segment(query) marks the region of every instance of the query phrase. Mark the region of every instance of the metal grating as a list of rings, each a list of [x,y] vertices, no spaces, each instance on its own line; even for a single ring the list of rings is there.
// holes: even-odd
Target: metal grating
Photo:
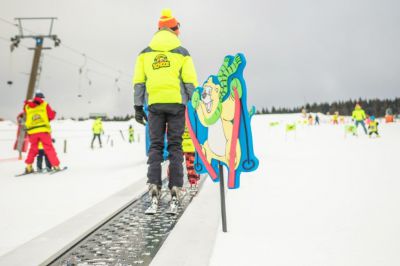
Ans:
[[[150,206],[150,201],[148,193],[145,194],[100,227],[85,237],[71,248],[48,265],[55,266],[111,265],[118,266],[143,265],[149,265],[152,260],[171,231],[193,198],[193,194],[189,192],[189,188],[187,186],[183,188],[184,195],[177,215],[169,215],[165,213],[169,205],[170,197],[168,189],[163,189],[160,204],[158,211],[155,215],[148,215],[144,214],[145,210]],[[198,185],[201,185],[204,181],[204,177]]]

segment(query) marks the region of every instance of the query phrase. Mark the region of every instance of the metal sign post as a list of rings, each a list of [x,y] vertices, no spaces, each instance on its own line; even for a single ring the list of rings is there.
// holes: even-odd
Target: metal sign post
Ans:
[[[227,233],[227,222],[226,213],[225,194],[225,190],[224,179],[223,168],[222,164],[219,164],[219,175],[220,183],[219,181],[220,187],[220,192],[221,204],[221,208],[222,226],[223,232]]]

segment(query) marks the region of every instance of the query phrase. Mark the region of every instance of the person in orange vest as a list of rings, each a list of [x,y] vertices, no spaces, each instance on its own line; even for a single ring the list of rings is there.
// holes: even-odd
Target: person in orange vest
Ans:
[[[56,113],[44,99],[44,95],[39,91],[37,91],[33,99],[25,101],[24,106],[24,113],[26,118],[25,125],[26,130],[29,137],[30,145],[30,149],[27,157],[25,161],[26,164],[25,173],[33,173],[33,169],[32,165],[39,152],[38,146],[40,141],[43,145],[43,149],[55,171],[60,171],[60,163],[52,143],[50,121],[54,119],[56,115]]]
[[[309,125],[313,125],[313,119],[314,121],[312,114],[309,114],[308,119],[308,121]]]

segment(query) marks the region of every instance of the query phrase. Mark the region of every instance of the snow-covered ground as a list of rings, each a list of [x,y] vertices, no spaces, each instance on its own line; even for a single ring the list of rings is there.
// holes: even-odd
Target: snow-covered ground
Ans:
[[[94,150],[90,149],[92,121],[76,122],[67,120],[53,122],[53,136],[56,140],[55,146],[62,164],[70,167],[67,171],[53,175],[45,174],[39,174],[17,177],[13,176],[24,171],[24,162],[16,160],[17,154],[12,148],[15,137],[16,126],[9,122],[0,122],[0,211],[1,215],[0,224],[0,256],[81,212],[89,208],[145,176],[146,170],[146,157],[144,153],[144,128],[133,122],[103,122],[105,133],[103,137],[103,148],[99,149],[96,139]],[[128,129],[130,124],[134,125],[136,138],[140,135],[140,143],[131,144],[122,140],[121,129],[127,141]],[[67,140],[67,153],[63,153],[64,140]],[[108,135],[110,137],[107,144]]]
[[[320,126],[298,125],[296,132],[285,133],[285,123],[298,122],[300,115],[257,115],[252,120],[255,152],[261,162],[257,172],[242,174],[240,190],[227,190],[228,233],[218,232],[215,243],[209,243],[213,250],[208,262],[212,265],[400,265],[400,213],[397,206],[400,202],[400,184],[398,158],[400,147],[400,124],[380,124],[381,139],[369,139],[359,130],[359,137],[345,136],[343,125],[336,126],[325,123]],[[111,134],[109,143],[102,149],[90,150],[91,132],[91,122],[56,121],[53,126],[57,149],[63,164],[69,167],[68,171],[54,175],[34,175],[15,178],[16,173],[23,171],[23,163],[14,159],[17,154],[11,150],[15,135],[15,126],[8,122],[0,122],[0,227],[0,256],[96,204],[145,176],[146,172],[143,137],[143,128],[132,122],[137,133],[141,135],[141,143],[129,144],[121,139],[119,130],[124,130],[125,138],[129,122],[104,122],[105,132],[104,143]],[[199,210],[189,207],[183,218],[194,228],[203,224],[191,220]],[[67,154],[62,153],[64,138],[68,143]],[[278,126],[271,127],[269,122],[281,122]],[[218,184],[211,184],[214,189],[218,194]],[[199,193],[198,200],[202,199],[203,194]],[[178,223],[176,230],[184,226]],[[211,212],[209,216],[220,215]],[[207,188],[211,187],[208,179]]]
[[[400,124],[380,124],[381,139],[370,139],[359,129],[359,137],[344,137],[344,127],[326,124],[319,126],[299,126],[295,137],[293,132],[285,139],[284,126],[268,127],[269,121],[286,121],[295,120],[293,116],[255,116],[253,123],[253,131],[256,155],[259,155],[260,165],[258,171],[241,176],[241,189],[236,191],[230,190],[227,195],[228,211],[228,233],[218,233],[210,265],[316,265],[364,266],[371,265],[400,265],[400,192],[399,156],[400,148]]]

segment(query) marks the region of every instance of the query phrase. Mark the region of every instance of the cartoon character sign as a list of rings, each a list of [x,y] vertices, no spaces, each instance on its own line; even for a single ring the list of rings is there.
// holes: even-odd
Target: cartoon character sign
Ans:
[[[254,171],[258,166],[258,159],[254,156],[250,122],[251,118],[247,109],[247,91],[245,82],[243,76],[243,71],[247,61],[242,53],[235,56],[226,56],[217,76],[213,75],[209,76],[202,86],[195,89],[192,98],[187,107],[186,117],[188,128],[196,149],[195,168],[198,173],[208,173],[214,181],[219,181],[219,164],[225,165],[228,169],[228,188],[238,188],[240,184],[240,173]]]

